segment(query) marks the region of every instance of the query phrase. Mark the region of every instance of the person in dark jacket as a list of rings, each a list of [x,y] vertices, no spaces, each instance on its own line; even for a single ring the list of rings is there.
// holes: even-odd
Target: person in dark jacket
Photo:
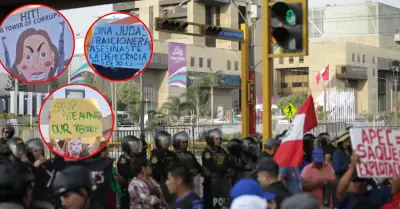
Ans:
[[[338,179],[340,179],[347,170],[349,165],[351,161],[352,150],[349,131],[345,130],[339,133],[338,133],[337,137],[334,143],[335,146],[336,144],[336,149],[333,153],[332,160],[332,165],[335,171],[335,173]]]

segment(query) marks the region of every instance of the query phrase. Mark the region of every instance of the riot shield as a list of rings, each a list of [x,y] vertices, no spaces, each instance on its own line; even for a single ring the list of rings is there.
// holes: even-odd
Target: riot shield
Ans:
[[[229,200],[229,193],[232,186],[232,180],[230,177],[218,176],[212,176],[214,177],[210,177],[209,182],[208,180],[209,185],[204,185],[204,193],[205,199],[204,197],[205,205],[206,205],[213,209],[219,209],[223,206],[227,204]]]

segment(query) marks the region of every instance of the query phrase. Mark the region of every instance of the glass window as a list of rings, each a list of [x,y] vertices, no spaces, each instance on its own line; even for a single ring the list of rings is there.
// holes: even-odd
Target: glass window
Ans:
[[[193,67],[194,67],[195,63],[195,58],[193,57],[191,57],[190,62],[190,66]]]

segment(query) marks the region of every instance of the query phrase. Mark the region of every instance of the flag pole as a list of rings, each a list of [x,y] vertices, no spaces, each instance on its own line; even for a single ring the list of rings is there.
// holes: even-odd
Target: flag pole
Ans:
[[[327,101],[326,103],[327,97],[326,92],[325,81],[326,80],[322,79],[323,90],[324,98],[324,115],[323,113],[324,117],[324,121],[327,122],[327,106],[326,108]]]

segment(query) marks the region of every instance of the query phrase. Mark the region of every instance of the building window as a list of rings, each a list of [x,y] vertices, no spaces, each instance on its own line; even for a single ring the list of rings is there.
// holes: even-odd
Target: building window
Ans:
[[[279,59],[279,64],[284,64],[284,59],[285,58],[281,57]]]
[[[302,87],[302,83],[300,82],[293,82],[292,85],[292,87]]]
[[[144,102],[143,100],[144,110],[146,112],[148,112],[152,110],[155,110],[156,106],[155,101],[155,93],[154,86],[152,85],[143,85],[143,96]]]
[[[231,70],[231,61],[228,60],[227,63],[227,70]]]
[[[154,8],[155,7],[151,6],[149,8],[149,23],[152,23],[154,20]],[[153,34],[154,28],[154,24],[150,24],[148,25],[149,27],[150,33]]]
[[[375,64],[375,57],[372,57],[372,63]]]
[[[234,70],[237,71],[238,71],[239,67],[239,65],[238,61],[235,61],[234,64]]]
[[[356,54],[352,53],[352,62],[355,62],[355,55]]]
[[[302,63],[304,63],[304,57],[302,56],[299,57],[299,62]]]
[[[215,24],[216,26],[220,26],[220,6],[216,6],[215,9]]]
[[[293,64],[294,62],[294,57],[289,57],[289,64]]]
[[[373,68],[373,78],[375,75],[375,68]]]
[[[281,85],[281,88],[287,88],[288,87],[288,83],[284,83],[282,81]]]
[[[362,55],[362,63],[365,63],[366,59],[365,61],[365,55]]]
[[[211,68],[211,59],[209,58],[207,58],[207,68]]]
[[[360,56],[361,55],[357,54],[357,62],[360,63]]]
[[[202,68],[203,68],[203,58],[199,58],[199,67]]]
[[[195,66],[195,58],[193,57],[191,57],[190,62],[190,66],[193,67]]]

